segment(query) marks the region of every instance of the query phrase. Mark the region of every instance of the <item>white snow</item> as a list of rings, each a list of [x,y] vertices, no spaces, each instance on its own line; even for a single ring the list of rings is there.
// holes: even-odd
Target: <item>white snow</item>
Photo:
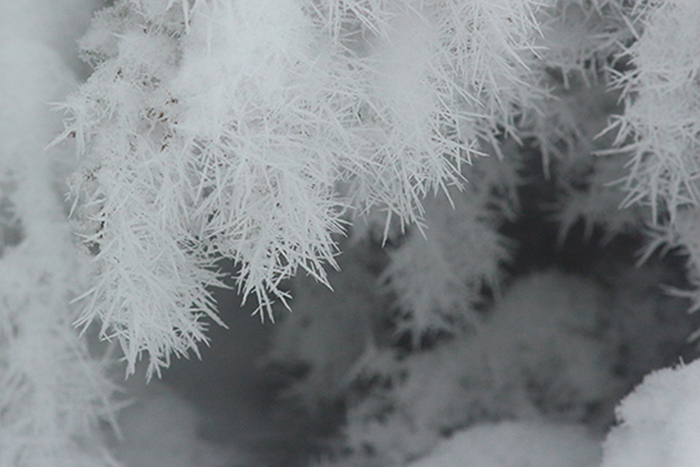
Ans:
[[[700,385],[700,360],[688,365],[681,365],[675,368],[668,368],[652,373],[645,378],[642,384],[623,400],[617,410],[618,420],[622,423],[611,430],[604,445],[605,456],[601,467],[665,467],[670,466],[687,467],[700,465],[700,396],[698,392]]]

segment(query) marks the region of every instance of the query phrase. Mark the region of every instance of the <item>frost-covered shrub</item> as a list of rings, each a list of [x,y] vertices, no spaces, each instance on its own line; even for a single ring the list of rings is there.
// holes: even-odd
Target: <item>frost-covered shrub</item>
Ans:
[[[624,52],[632,68],[618,75],[614,84],[622,88],[625,101],[625,113],[616,118],[611,128],[617,129],[616,144],[632,156],[624,187],[627,194],[626,204],[638,203],[648,205],[652,210],[655,223],[667,215],[673,220],[678,209],[699,203],[694,180],[697,172],[697,143],[695,139],[698,122],[698,85],[696,77],[700,64],[698,50],[700,43],[697,27],[700,5],[691,1],[666,0],[638,3],[634,18],[639,37]]]
[[[462,191],[452,190],[437,197],[428,197],[423,204],[426,212],[420,226],[413,228],[399,247],[388,253],[389,262],[378,279],[395,297],[396,333],[410,335],[416,346],[424,334],[475,326],[480,321],[474,308],[483,301],[482,293],[484,288],[498,289],[502,274],[501,266],[510,259],[511,242],[496,230],[512,212],[518,175],[508,177],[505,173],[509,168],[507,164],[498,165],[498,161],[478,161],[469,174],[481,182]],[[494,204],[501,202],[499,209],[494,209]]]
[[[685,338],[692,329],[692,322],[685,317],[684,301],[664,296],[655,284],[668,279],[661,267],[623,268],[617,266],[598,278],[567,275],[555,270],[530,275],[513,283],[472,333],[438,341],[433,347],[407,352],[381,341],[372,345],[344,377],[344,390],[349,406],[342,446],[326,465],[404,465],[408,460],[424,455],[438,443],[441,436],[486,422],[505,420],[544,420],[584,425],[601,436],[613,420],[613,408],[617,401],[651,369],[660,368],[676,360]],[[348,332],[339,338],[336,331],[334,342],[356,342]],[[307,358],[313,376],[318,358]],[[324,311],[332,313],[337,308],[327,306]],[[317,331],[309,327],[308,336]]]
[[[91,357],[86,339],[81,339],[73,324],[79,312],[71,302],[85,287],[88,268],[84,258],[76,254],[63,200],[67,172],[74,166],[72,148],[44,150],[61,128],[60,116],[49,112],[49,102],[62,99],[77,86],[76,73],[68,56],[72,41],[66,31],[76,34],[84,27],[92,6],[87,1],[66,1],[59,9],[51,2],[2,2],[0,9],[0,467],[73,465],[78,467],[114,465],[99,437],[98,425],[111,417],[110,398],[114,388],[105,375],[105,362]]]
[[[96,323],[102,338],[120,343],[130,375],[141,357],[148,360],[148,379],[207,340],[209,320],[220,324],[212,291],[227,281],[216,262],[225,257],[235,261],[234,286],[257,303],[259,316],[272,318],[273,305],[291,305],[289,278],[299,274],[295,306],[310,308],[285,323],[270,357],[311,361],[308,377],[297,388],[312,401],[344,394],[374,364],[377,378],[392,383],[387,397],[400,408],[388,416],[382,404],[356,404],[348,438],[362,445],[362,436],[387,441],[386,425],[404,433],[380,449],[402,460],[436,443],[439,433],[475,419],[564,406],[573,415],[606,385],[607,370],[583,365],[596,377],[577,381],[576,354],[598,362],[611,346],[623,346],[640,360],[624,362],[634,376],[659,361],[638,342],[618,337],[639,329],[655,350],[653,308],[642,298],[621,294],[619,314],[605,325],[618,333],[601,348],[557,321],[560,315],[531,313],[524,323],[507,311],[484,320],[485,291],[497,298],[515,247],[502,227],[521,216],[518,192],[537,174],[553,189],[546,205],[527,208],[556,223],[561,244],[583,222],[589,236],[602,229],[607,241],[620,234],[649,234],[647,253],[674,248],[686,255],[690,290],[671,290],[698,308],[700,250],[697,244],[698,3],[690,0],[117,0],[98,12],[80,43],[81,56],[94,70],[76,93],[66,97],[86,71],[76,61],[71,34],[80,31],[96,4],[75,0],[0,4],[0,328],[0,464],[40,464],[50,457],[72,464],[109,462],[90,435],[99,418],[109,418],[110,385],[73,326]],[[466,389],[453,373],[435,376],[445,380],[447,406],[413,403],[437,362],[464,363],[484,386]],[[350,232],[354,242],[388,247],[374,264],[348,264],[349,279],[325,271],[339,265],[340,236]],[[514,341],[532,347],[535,337],[568,340],[552,354],[513,351]],[[493,366],[473,361],[477,346],[507,369],[495,381],[481,376]],[[61,135],[45,103],[64,99],[65,127]],[[342,290],[340,295],[310,293],[303,284],[315,281]],[[496,350],[484,340],[511,319],[499,339],[511,343]],[[340,296],[346,303],[338,316],[320,317]],[[682,340],[685,327],[669,325],[670,342]],[[355,338],[326,352],[348,330]],[[68,173],[71,207],[61,201]],[[84,248],[77,254],[67,217]],[[587,396],[578,398],[567,391],[573,384]],[[78,168],[67,157],[76,145]],[[395,348],[404,345],[405,358],[396,359]],[[514,328],[530,330],[521,340]],[[461,343],[443,344],[446,335]]]
[[[698,79],[700,38],[697,25],[700,14],[700,6],[697,2],[681,0],[637,2],[634,9],[632,26],[638,39],[625,49],[624,55],[632,67],[616,75],[614,84],[621,89],[625,105],[624,114],[615,117],[608,130],[617,130],[615,144],[623,155],[627,156],[626,174],[617,181],[625,197],[621,206],[640,205],[648,207],[654,227],[651,231],[650,252],[662,245],[680,249],[688,258],[688,267],[694,291],[680,293],[693,301],[692,310],[698,309],[698,252],[696,247],[698,196],[697,180],[698,168],[698,146],[699,92]]]
[[[292,0],[216,2],[154,4],[122,1],[100,12],[81,44],[84,56],[95,65],[95,73],[65,105],[68,113],[65,137],[76,137],[82,160],[71,187],[86,244],[97,254],[98,282],[87,296],[82,323],[101,320],[103,337],[118,339],[127,356],[129,374],[143,351],[150,355],[150,375],[168,364],[171,353],[183,355],[205,339],[203,318],[217,321],[209,287],[221,285],[212,261],[229,256],[238,263],[237,285],[244,296],[254,295],[262,313],[270,314],[273,297],[285,302],[289,297],[280,282],[301,270],[326,283],[325,265],[334,266],[337,247],[332,235],[342,232],[347,209],[363,211],[373,208],[386,211],[386,226],[395,215],[402,227],[423,217],[422,199],[429,193],[447,192],[462,185],[462,168],[477,152],[480,137],[496,148],[499,133],[514,134],[516,119],[533,110],[544,91],[528,79],[538,29],[535,14],[542,5],[537,1],[435,2],[386,1],[373,4]],[[421,307],[418,326],[429,325],[431,318]]]
[[[347,465],[403,465],[408,460],[424,454],[436,443],[440,435],[478,422],[518,418],[530,419],[541,417],[573,423],[602,416],[593,411],[609,404],[625,385],[625,381],[614,375],[614,368],[621,363],[616,351],[618,339],[623,340],[625,333],[609,325],[620,304],[606,291],[592,281],[551,271],[524,279],[513,285],[472,334],[437,345],[435,349],[402,356],[394,350],[385,349],[363,360],[358,380],[367,390],[359,392],[349,411],[345,439],[354,454]]]

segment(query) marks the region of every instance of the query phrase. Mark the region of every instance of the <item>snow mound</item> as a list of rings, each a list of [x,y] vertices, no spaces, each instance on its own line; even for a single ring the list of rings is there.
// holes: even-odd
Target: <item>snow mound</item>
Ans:
[[[588,434],[582,426],[570,424],[555,424],[538,421],[510,421],[494,424],[481,424],[462,432],[441,443],[430,456],[413,463],[408,467],[596,467],[600,465],[602,451],[599,440]]]
[[[613,429],[608,436],[604,446],[605,455],[602,467],[642,467],[695,466],[700,465],[700,397],[697,392],[700,385],[700,360],[691,364],[665,369],[649,374],[637,388],[621,402],[617,410],[617,417],[621,424]]]

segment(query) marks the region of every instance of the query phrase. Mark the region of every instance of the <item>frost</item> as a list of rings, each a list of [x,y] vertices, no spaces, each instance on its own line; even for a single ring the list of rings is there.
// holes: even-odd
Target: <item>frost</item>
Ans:
[[[70,43],[60,26],[78,29],[90,4],[67,1],[64,11],[45,2],[24,2],[20,5],[3,4],[0,9],[0,169],[3,221],[9,221],[9,229],[4,229],[0,259],[0,465],[9,467],[66,465],[87,466],[115,465],[97,432],[99,423],[112,420],[111,395],[115,388],[105,375],[107,362],[91,357],[87,343],[73,326],[77,313],[71,302],[84,286],[88,269],[83,257],[76,253],[62,200],[63,182],[71,156],[68,150],[43,150],[60,129],[60,117],[50,114],[48,103],[62,98],[77,85],[74,72],[63,57]],[[33,35],[26,35],[27,30],[39,31]],[[77,16],[69,20],[71,10]]]
[[[298,309],[283,321],[268,359],[302,370],[284,396],[302,396],[308,408],[342,400],[349,407],[341,465],[404,465],[429,452],[449,432],[458,443],[549,444],[553,456],[593,446],[572,423],[606,424],[601,413],[650,368],[672,362],[687,336],[689,320],[678,314],[678,298],[691,300],[691,311],[700,307],[700,248],[698,244],[699,5],[691,0],[116,0],[99,10],[76,50],[74,35],[86,29],[97,0],[35,1],[0,4],[0,465],[114,465],[96,428],[113,422],[112,385],[106,376],[110,355],[96,359],[86,339],[93,331],[120,346],[129,376],[143,359],[147,381],[169,366],[173,357],[198,355],[211,323],[221,325],[214,290],[233,286],[263,320],[273,320],[276,309]],[[695,406],[690,394],[690,366],[652,376],[620,406],[620,424],[609,437],[605,463],[623,465],[639,453],[651,465],[692,464]],[[669,278],[648,268],[635,275],[612,260],[590,267],[601,283],[545,272],[518,281],[518,262],[530,239],[518,246],[506,236],[513,225],[527,230],[530,213],[558,229],[560,246],[582,225],[585,239],[648,236],[643,261],[660,251],[685,254],[686,284],[663,297],[656,286]],[[198,456],[192,410],[176,411],[179,399],[153,400],[152,425],[125,416],[128,439],[171,419],[179,427],[163,451],[184,450],[172,464]],[[65,112],[63,133],[49,102]],[[499,462],[490,448],[474,462]],[[234,272],[219,269],[230,261]],[[521,422],[486,423],[513,418]]]
[[[496,421],[516,420],[520,423],[560,423],[584,426],[602,435],[613,420],[612,409],[622,395],[638,382],[647,370],[664,366],[675,360],[679,349],[668,349],[669,342],[681,342],[691,329],[690,323],[684,320],[683,302],[665,297],[654,285],[661,281],[660,271],[648,266],[640,270],[631,268],[612,273],[604,286],[593,280],[552,271],[533,274],[514,283],[472,332],[450,338],[435,339],[432,345],[408,352],[397,349],[376,338],[344,378],[349,409],[347,423],[343,430],[343,450],[322,465],[365,466],[405,465],[410,459],[426,456],[440,443],[443,436]],[[348,334],[332,338],[346,348],[359,340]],[[314,374],[318,358],[309,358],[310,374]],[[569,448],[552,446],[557,456]],[[494,447],[490,456],[506,455]],[[316,331],[309,327],[306,339]],[[459,458],[470,459],[464,451]]]
[[[618,130],[615,142],[625,154],[630,154],[629,171],[624,188],[627,193],[625,204],[640,203],[650,206],[653,212],[652,218],[656,223],[666,211],[673,221],[678,207],[699,202],[695,180],[698,172],[697,161],[698,90],[697,73],[700,66],[699,40],[696,26],[700,12],[700,5],[691,1],[662,1],[638,5],[634,27],[643,30],[641,37],[624,51],[634,68],[617,76],[617,85],[622,88],[626,111],[609,128]]]
[[[537,29],[538,2],[477,2],[472,5],[404,2],[336,3],[322,6],[310,1],[272,0],[261,2],[120,2],[100,12],[82,42],[83,55],[97,66],[91,78],[63,106],[68,113],[64,137],[76,137],[82,164],[72,180],[72,195],[85,243],[95,253],[99,279],[86,296],[81,325],[100,319],[103,338],[120,340],[131,372],[144,351],[151,357],[149,376],[168,366],[170,354],[185,355],[205,340],[203,318],[218,322],[210,291],[224,279],[213,270],[217,258],[232,258],[239,267],[235,283],[243,297],[254,296],[260,316],[272,318],[273,300],[286,304],[290,296],[282,282],[301,270],[327,285],[325,266],[336,267],[337,244],[334,236],[344,233],[348,211],[385,210],[387,227],[395,215],[403,228],[423,218],[423,197],[462,185],[462,167],[476,152],[481,138],[499,153],[496,135],[515,132],[514,121],[531,107],[540,90],[526,79]],[[490,281],[495,268],[484,271],[459,273],[462,281]],[[343,28],[370,31],[354,42],[339,33],[340,21],[355,21]],[[503,257],[497,244],[489,250]],[[489,230],[469,234],[474,238]]]
[[[390,262],[380,278],[396,297],[396,305],[399,315],[397,333],[402,334],[408,332],[416,344],[424,333],[473,326],[480,321],[472,308],[479,304],[483,287],[498,288],[501,264],[509,258],[508,241],[495,231],[493,217],[479,201],[478,195],[469,191],[462,193],[452,191],[449,200],[446,196],[425,200],[426,214],[422,231],[415,229],[398,249],[389,253]]]
[[[589,281],[550,272],[535,275],[516,283],[480,326],[474,332],[437,345],[435,349],[401,356],[390,349],[383,349],[363,359],[358,380],[369,386],[367,394],[351,407],[344,435],[352,454],[342,465],[404,465],[408,460],[427,454],[439,441],[439,435],[484,421],[514,418],[529,419],[545,416],[551,420],[578,422],[588,416],[588,407],[598,404],[619,384],[611,373],[612,342],[597,330],[610,299],[604,291]]]

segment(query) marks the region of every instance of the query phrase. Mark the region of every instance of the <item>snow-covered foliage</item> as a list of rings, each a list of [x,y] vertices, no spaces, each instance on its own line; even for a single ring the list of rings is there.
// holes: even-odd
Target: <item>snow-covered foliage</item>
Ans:
[[[189,220],[191,172],[187,159],[174,156],[171,140],[176,139],[166,124],[174,117],[177,101],[161,83],[170,80],[176,69],[177,41],[163,24],[148,25],[148,20],[123,3],[99,13],[82,42],[85,56],[101,63],[78,95],[71,96],[65,105],[73,111],[67,132],[76,137],[79,152],[85,153],[79,169],[71,179],[75,202],[85,207],[78,214],[85,242],[92,251],[97,250],[98,280],[87,298],[88,306],[81,319],[88,326],[95,316],[101,316],[104,337],[119,339],[129,363],[128,372],[133,372],[138,355],[145,349],[152,358],[151,373],[167,364],[173,351],[183,354],[198,341],[204,339],[202,315],[215,317],[213,301],[205,286],[217,283],[216,273],[206,269],[211,263],[196,252],[200,246],[195,233],[187,231],[181,224]]]
[[[337,247],[332,235],[343,231],[343,215],[349,208],[386,210],[386,224],[396,214],[402,226],[423,217],[422,197],[461,185],[461,167],[476,153],[480,138],[498,147],[496,136],[501,133],[515,134],[515,121],[536,107],[537,99],[546,93],[528,80],[538,26],[535,14],[542,5],[537,1],[441,2],[386,1],[373,4],[292,0],[143,3],[122,1],[100,12],[81,44],[84,56],[97,67],[88,81],[65,105],[68,113],[65,137],[76,137],[82,162],[71,189],[87,245],[95,252],[100,278],[87,297],[83,323],[101,319],[103,337],[119,339],[127,357],[129,374],[143,351],[148,353],[151,364],[149,375],[168,365],[170,354],[184,355],[205,339],[203,318],[217,320],[209,288],[220,284],[212,262],[221,256],[234,259],[240,267],[236,283],[244,296],[255,295],[262,313],[270,314],[273,297],[285,302],[289,297],[280,282],[301,270],[326,283],[325,263],[334,266]]]
[[[654,214],[652,218],[656,222],[667,216],[673,221],[678,210],[690,205],[698,205],[698,194],[696,185],[698,144],[696,138],[698,123],[698,88],[697,75],[700,68],[700,38],[697,27],[700,16],[700,5],[696,2],[684,0],[666,0],[638,3],[633,26],[640,37],[624,51],[633,69],[617,75],[615,84],[622,88],[625,101],[625,113],[616,119],[610,129],[617,129],[616,144],[631,155],[628,175],[625,180],[626,204],[638,203],[650,206]]]
[[[71,302],[85,285],[85,261],[76,252],[63,203],[64,179],[73,161],[72,149],[44,151],[61,127],[60,116],[49,113],[49,102],[62,99],[77,86],[76,70],[70,68],[70,37],[66,32],[78,33],[91,13],[91,3],[84,1],[69,1],[59,7],[48,1],[0,3],[0,467],[73,465],[86,467],[112,465],[112,461],[97,434],[99,421],[109,419],[112,385],[104,374],[104,363],[90,356],[87,343],[73,326],[78,312]]]
[[[473,308],[482,301],[482,289],[486,286],[497,289],[501,275],[500,266],[510,258],[507,239],[497,232],[498,222],[475,193],[470,191],[460,192],[454,191],[449,195],[425,200],[424,204],[426,211],[423,230],[414,229],[400,247],[389,253],[390,262],[379,279],[396,295],[397,323],[397,333],[408,333],[417,345],[424,333],[477,325],[478,317]],[[491,188],[485,182],[485,189]]]
[[[688,257],[688,269],[692,279],[693,291],[680,293],[693,301],[692,310],[696,310],[700,301],[697,291],[699,258],[696,246],[696,213],[699,203],[697,182],[699,150],[697,136],[700,114],[698,110],[700,91],[697,76],[700,69],[700,34],[697,26],[700,15],[700,6],[697,2],[681,0],[638,2],[634,9],[632,27],[638,39],[624,50],[624,57],[630,61],[631,69],[616,75],[614,84],[621,89],[625,105],[624,113],[616,117],[608,129],[617,131],[615,143],[621,153],[627,155],[626,173],[617,181],[625,195],[622,206],[637,204],[648,206],[651,211],[650,219],[656,226],[651,232],[650,252],[664,244],[672,248],[679,247]]]
[[[405,354],[389,348],[370,348],[354,370],[356,375],[355,390],[345,389],[351,403],[344,435],[346,455],[331,459],[327,465],[370,466],[404,465],[408,460],[424,455],[433,448],[443,434],[486,421],[513,419],[529,420],[538,419],[570,423],[584,423],[601,434],[612,420],[612,408],[622,394],[641,379],[645,368],[658,368],[673,361],[675,353],[664,348],[670,342],[682,340],[692,329],[684,318],[683,301],[661,297],[648,287],[659,280],[658,271],[647,268],[643,271],[621,271],[604,286],[592,280],[551,271],[532,275],[512,285],[474,333],[439,344],[432,350]],[[641,338],[645,345],[636,347],[635,340]]]
[[[598,283],[559,274],[535,274],[523,280],[509,276],[528,244],[511,241],[512,227],[528,224],[524,212],[553,223],[561,247],[583,227],[585,239],[647,236],[645,260],[659,251],[685,254],[687,280],[665,290],[700,308],[698,156],[700,3],[693,0],[115,0],[88,18],[101,5],[90,0],[0,2],[0,465],[108,465],[113,462],[95,433],[100,421],[110,421],[113,385],[105,375],[107,362],[93,356],[80,328],[120,345],[129,376],[143,358],[147,380],[208,341],[207,325],[220,323],[214,289],[231,285],[254,302],[260,319],[273,319],[273,308],[297,310],[281,324],[266,360],[305,369],[287,393],[301,395],[310,406],[340,398],[349,406],[344,445],[352,453],[337,462],[396,466],[428,452],[444,434],[487,420],[543,417],[594,424],[594,405],[610,405],[646,371],[672,361],[689,330],[675,299],[662,298],[657,286],[668,277],[649,268],[637,275],[608,261]],[[661,414],[634,406],[650,391],[682,401],[691,382],[668,376],[689,375],[691,366],[650,377],[620,408],[621,425],[610,434],[604,466],[626,465],[643,430],[661,430],[657,441],[683,434],[658,456],[657,464],[687,462],[682,442],[695,432],[688,414],[669,402]],[[527,443],[549,438],[555,428],[526,422],[477,427],[455,437],[478,445],[482,436]],[[582,435],[562,429],[558,443],[589,449]],[[192,412],[182,411],[183,437],[194,438]],[[171,410],[159,398],[152,404],[156,420]],[[223,258],[236,264],[233,280],[219,269]],[[61,101],[65,124],[47,105]],[[126,427],[135,434],[141,422]]]
[[[542,36],[538,41],[538,56],[542,59],[534,64],[533,72],[540,74],[544,83],[549,86],[553,99],[546,99],[542,105],[542,112],[532,116],[526,127],[540,148],[545,174],[549,174],[553,162],[590,162],[590,152],[602,143],[594,138],[606,125],[606,120],[614,109],[615,99],[609,92],[607,83],[610,72],[609,67],[613,65],[622,45],[629,41],[632,34],[625,20],[621,6],[616,1],[598,0],[557,1],[555,7],[544,10],[542,17]]]

